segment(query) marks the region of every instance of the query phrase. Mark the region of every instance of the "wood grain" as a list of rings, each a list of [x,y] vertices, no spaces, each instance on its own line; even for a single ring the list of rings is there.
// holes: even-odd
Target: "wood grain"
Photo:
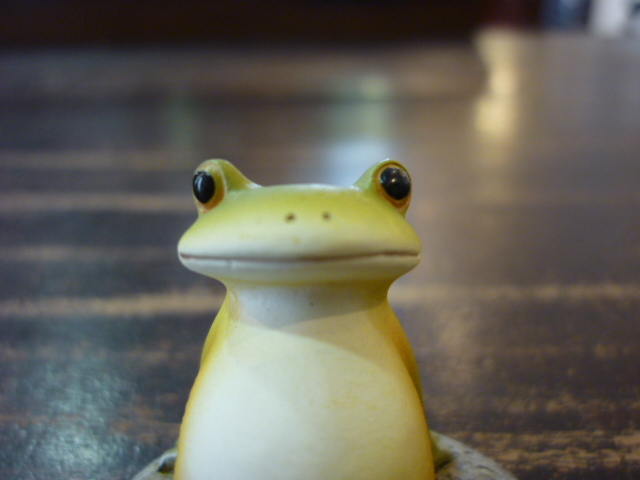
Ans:
[[[390,297],[419,359],[430,426],[489,454],[521,479],[620,480],[640,478],[640,164],[640,48],[638,44],[585,37],[484,32],[472,46],[414,46],[355,51],[277,50],[154,50],[112,52],[103,56],[90,52],[1,53],[0,94],[0,397],[0,477],[15,479],[123,479],[131,476],[175,441],[189,389],[196,374],[203,340],[225,292],[220,284],[185,270],[176,258],[176,241],[197,215],[189,194],[192,171],[204,158],[227,157],[258,184],[314,182],[349,185],[373,162],[392,156],[409,166],[415,185],[409,218],[423,240],[423,263],[393,287]],[[267,64],[269,74],[235,82],[247,72],[259,71]],[[224,75],[214,67],[221,58],[228,62]]]

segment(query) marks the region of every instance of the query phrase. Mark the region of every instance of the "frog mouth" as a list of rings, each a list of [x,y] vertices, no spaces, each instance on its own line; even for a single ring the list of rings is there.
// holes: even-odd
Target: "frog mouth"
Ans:
[[[334,255],[307,255],[287,257],[264,257],[242,256],[232,257],[201,255],[178,253],[181,259],[187,261],[224,262],[236,262],[264,264],[286,264],[309,263],[324,263],[357,261],[361,260],[390,258],[407,259],[418,258],[421,254],[414,252],[392,251],[383,252],[358,254]]]

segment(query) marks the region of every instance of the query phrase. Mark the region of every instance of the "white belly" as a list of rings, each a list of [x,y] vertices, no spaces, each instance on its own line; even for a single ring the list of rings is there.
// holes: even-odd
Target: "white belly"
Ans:
[[[203,365],[193,389],[181,429],[176,480],[399,480],[428,479],[432,468],[427,429],[421,404],[410,377],[392,344],[374,330],[352,331],[360,347],[356,350],[347,347],[345,343],[322,340],[295,332],[240,326]]]

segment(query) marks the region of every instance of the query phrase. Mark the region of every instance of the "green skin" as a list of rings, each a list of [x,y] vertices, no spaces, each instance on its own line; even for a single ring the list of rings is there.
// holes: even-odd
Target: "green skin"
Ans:
[[[215,195],[204,204],[196,200],[199,218],[183,237],[178,248],[181,260],[188,268],[223,281],[231,292],[206,340],[202,356],[202,368],[210,366],[227,337],[227,325],[234,320],[233,294],[252,284],[293,291],[306,285],[319,286],[340,282],[367,284],[386,298],[386,290],[393,280],[418,264],[421,247],[416,234],[404,219],[411,195],[399,200],[391,198],[380,185],[378,173],[388,166],[404,167],[392,160],[373,165],[349,190],[321,185],[300,185],[260,187],[252,183],[227,161],[211,160],[202,164],[197,171],[208,171],[216,183]],[[421,400],[422,393],[417,365],[412,351],[398,323],[387,334],[396,348]],[[450,455],[438,448],[437,435],[431,434],[434,464],[436,468],[450,460]]]

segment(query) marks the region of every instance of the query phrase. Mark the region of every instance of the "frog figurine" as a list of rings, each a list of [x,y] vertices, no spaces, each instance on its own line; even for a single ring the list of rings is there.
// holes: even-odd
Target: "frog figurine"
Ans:
[[[209,160],[199,165],[192,184],[199,217],[178,243],[180,261],[188,268],[224,282],[228,293],[207,337],[202,354],[200,370],[192,389],[180,431],[174,477],[178,480],[434,480],[435,472],[429,432],[423,409],[417,365],[405,333],[387,300],[387,292],[393,281],[416,266],[420,260],[421,242],[404,218],[411,199],[411,179],[404,166],[392,159],[375,164],[350,188],[316,185],[256,186],[225,160]]]

